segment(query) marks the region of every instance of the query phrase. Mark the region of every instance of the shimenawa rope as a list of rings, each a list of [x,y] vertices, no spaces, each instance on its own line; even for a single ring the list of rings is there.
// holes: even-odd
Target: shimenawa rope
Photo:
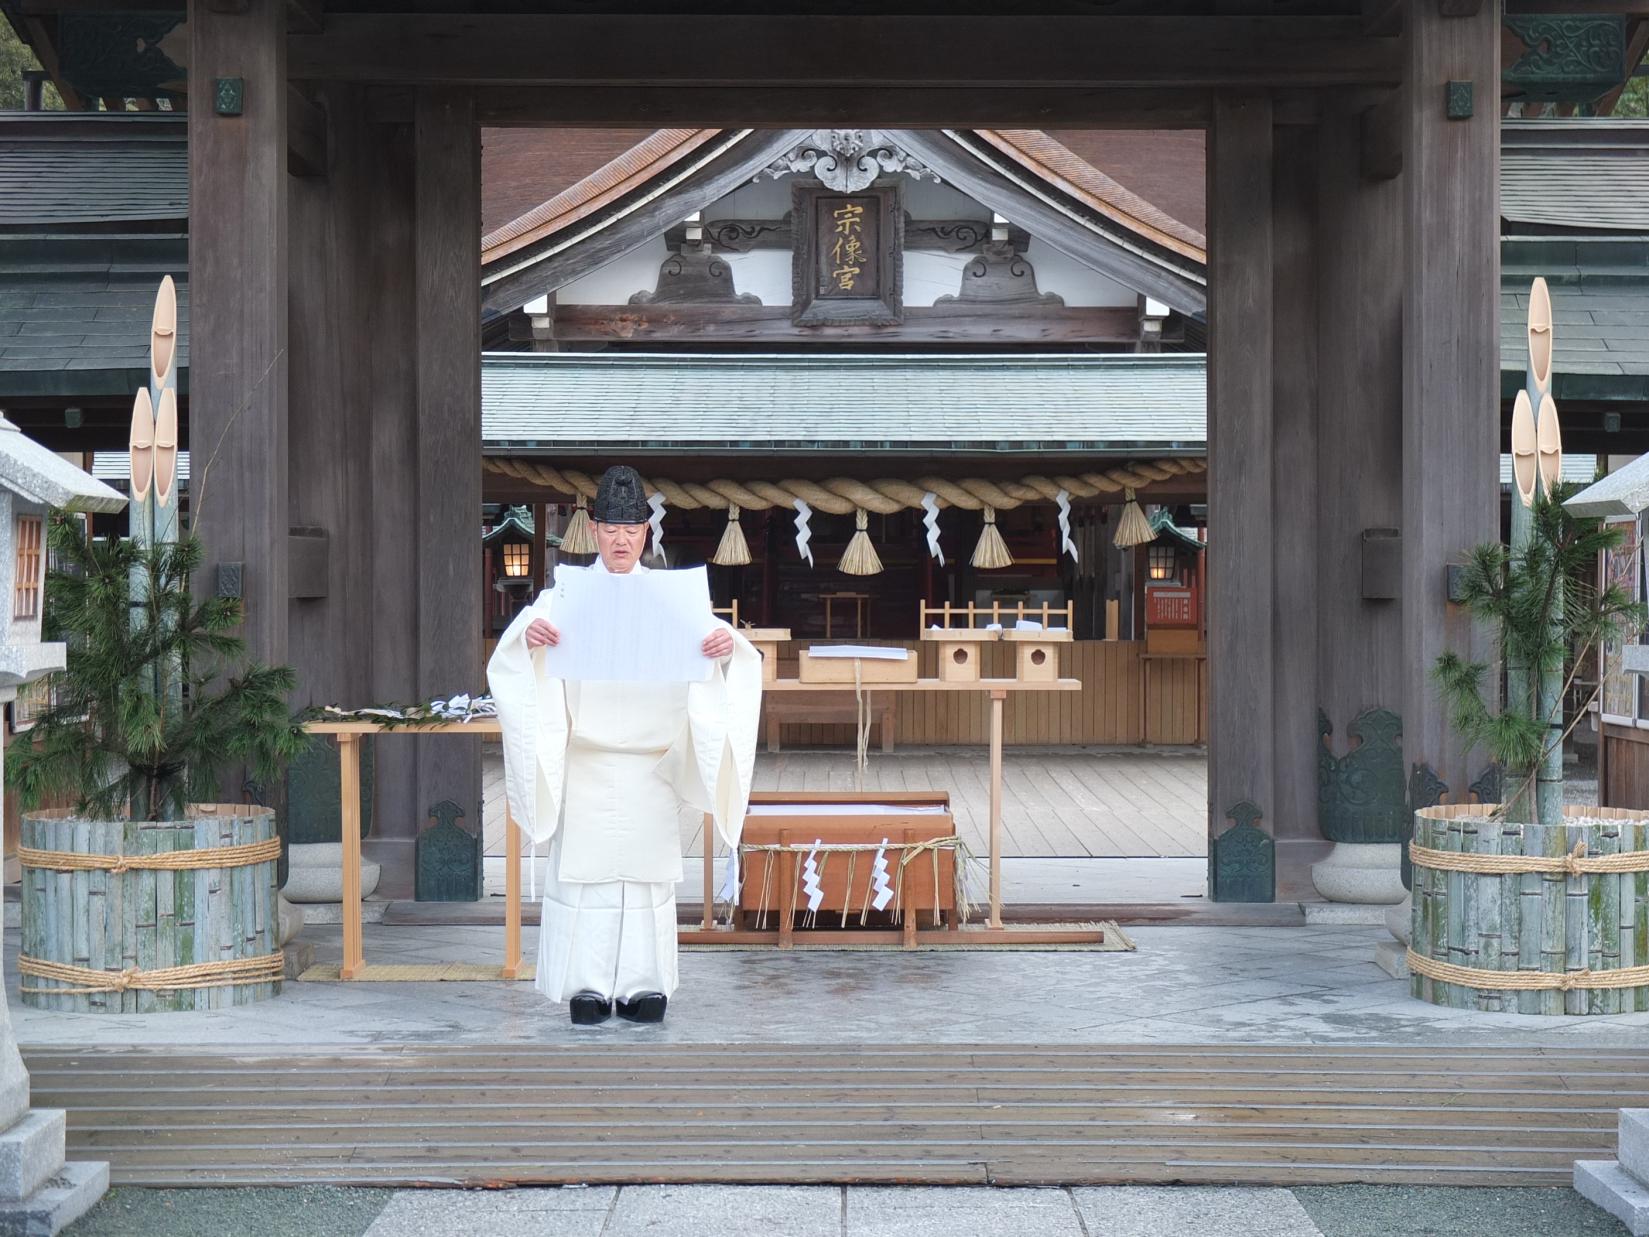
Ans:
[[[1631,851],[1587,858],[1586,842],[1579,842],[1567,856],[1548,856],[1446,852],[1422,846],[1410,841],[1409,852],[1413,867],[1482,874],[1540,873],[1548,872],[1572,875],[1622,873],[1649,871],[1649,851]]]
[[[284,974],[284,953],[278,950],[272,954],[254,958],[221,960],[145,971],[132,967],[119,971],[98,970],[38,959],[24,955],[19,957],[19,974],[79,985],[72,988],[21,985],[21,992],[72,995],[140,990],[153,991],[229,986],[280,980]]]
[[[153,854],[136,855],[69,852],[19,847],[17,854],[22,867],[57,871],[106,870],[116,874],[132,870],[184,870],[244,866],[279,860],[281,843],[278,837],[258,842],[214,848],[193,848]]]

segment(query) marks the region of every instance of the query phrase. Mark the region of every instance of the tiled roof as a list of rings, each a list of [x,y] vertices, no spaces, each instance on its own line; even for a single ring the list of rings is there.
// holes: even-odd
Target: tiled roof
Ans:
[[[180,390],[187,390],[188,336],[188,292],[185,238],[100,236],[63,239],[46,235],[0,234],[0,396],[60,394],[77,396],[131,393],[146,380],[152,310],[162,276],[172,274],[178,288]]]
[[[43,112],[0,117],[0,227],[50,226],[186,219],[188,208],[188,166],[185,121],[165,113],[87,113]]]
[[[737,448],[794,452],[896,451],[1201,454],[1206,438],[1205,358],[1199,355],[1090,354],[1041,356],[853,355],[525,354],[489,354],[483,362],[483,439],[489,453],[606,451],[618,446],[661,451],[723,451]]]
[[[1527,363],[1526,325],[1530,285],[1537,275],[1546,278],[1553,304],[1555,349],[1554,395],[1558,399],[1649,399],[1649,237],[1540,236],[1506,238],[1502,244],[1501,357],[1504,394],[1515,394]]]
[[[1581,120],[1507,120],[1502,126],[1501,187],[1501,216],[1510,223],[1562,227],[1590,232],[1605,231],[1649,233],[1649,121],[1637,119],[1590,118]]]

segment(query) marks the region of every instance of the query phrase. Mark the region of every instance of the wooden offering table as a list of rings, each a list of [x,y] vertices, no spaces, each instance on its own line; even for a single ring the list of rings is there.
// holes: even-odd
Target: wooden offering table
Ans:
[[[482,717],[473,721],[390,726],[375,722],[356,720],[311,722],[304,727],[308,733],[335,736],[339,749],[342,838],[343,898],[341,910],[343,945],[340,980],[360,979],[365,968],[362,939],[360,809],[360,737],[370,734],[457,735],[481,736],[501,734],[499,721]],[[506,812],[506,916],[504,960],[497,977],[511,981],[521,974],[521,835]]]
[[[1010,693],[1033,691],[1081,691],[1080,679],[1058,678],[1046,681],[1026,681],[1018,679],[978,679],[970,682],[920,678],[912,682],[876,684],[878,690],[899,691],[985,692],[989,697],[989,911],[985,928],[970,931],[968,940],[999,940],[1035,944],[1086,943],[1101,939],[1098,931],[1044,931],[1032,929],[1006,929],[1003,924],[1001,889],[1003,732],[1004,706]],[[776,928],[771,934],[755,934],[739,929],[716,927],[714,919],[716,880],[711,830],[707,830],[704,861],[704,908],[701,928],[683,930],[682,939],[696,942],[733,945],[778,939]],[[871,684],[857,685],[850,679],[840,683],[802,682],[796,679],[782,679],[764,684],[764,693],[843,691],[871,696]],[[878,791],[871,797],[883,802],[887,793]]]

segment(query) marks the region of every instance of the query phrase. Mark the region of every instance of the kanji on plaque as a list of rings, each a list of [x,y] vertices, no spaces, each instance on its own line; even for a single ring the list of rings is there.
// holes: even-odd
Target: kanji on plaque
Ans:
[[[876,234],[879,223],[878,203],[874,199],[829,197],[819,199],[816,223],[819,231],[818,258],[819,262],[817,296],[831,298],[875,297],[880,294]]]

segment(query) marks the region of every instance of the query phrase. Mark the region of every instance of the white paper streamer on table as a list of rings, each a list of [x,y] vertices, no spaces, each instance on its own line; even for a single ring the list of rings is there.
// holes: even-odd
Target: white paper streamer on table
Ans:
[[[942,568],[946,563],[939,542],[940,534],[938,524],[938,502],[936,493],[928,492],[923,495],[921,502],[926,513],[923,519],[927,532],[927,543],[930,555],[936,559]]]
[[[794,506],[798,513],[795,520],[796,544],[799,555],[807,560],[810,566],[814,566],[814,558],[809,547],[811,508],[803,499],[794,499]]]
[[[818,871],[816,850],[810,850],[802,870],[802,887],[807,896],[807,912],[816,913],[822,905],[823,893]],[[816,839],[815,847],[822,845],[822,839]]]
[[[894,890],[888,878],[888,868],[885,849],[889,840],[884,838],[881,846],[876,853],[871,872],[873,898],[871,904],[876,911],[883,911],[894,898]]]
[[[730,903],[736,902],[739,892],[738,866],[737,849],[729,853],[724,870],[723,881],[717,895],[718,900]]]
[[[1070,554],[1073,562],[1079,561],[1077,549],[1071,537],[1070,518],[1071,503],[1068,491],[1060,489],[1056,497],[1056,504],[1058,508],[1058,525],[1061,537],[1062,549]]]
[[[648,497],[648,504],[653,512],[648,521],[652,534],[652,554],[660,560],[667,563],[662,545],[663,536],[662,525],[665,513],[666,501],[661,492],[656,492]]]

